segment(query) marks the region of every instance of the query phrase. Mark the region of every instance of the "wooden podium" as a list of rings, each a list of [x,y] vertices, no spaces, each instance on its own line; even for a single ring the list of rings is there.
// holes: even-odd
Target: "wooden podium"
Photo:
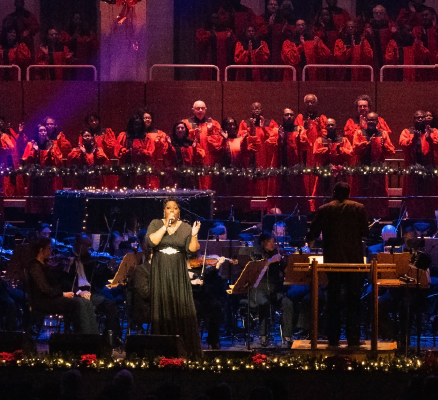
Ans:
[[[325,343],[318,348],[318,318],[319,314],[318,307],[318,293],[319,277],[322,272],[337,272],[360,273],[366,272],[371,273],[372,281],[373,311],[371,342],[370,350],[377,355],[378,345],[378,278],[378,273],[394,273],[396,269],[396,264],[380,264],[374,259],[371,264],[353,264],[331,263],[325,263],[319,264],[316,259],[312,259],[309,266],[309,262],[299,263],[297,262],[293,264],[293,271],[300,272],[311,273],[311,302],[312,306],[311,323],[311,330],[310,351],[314,353],[318,351],[325,351],[327,347]],[[292,349],[299,349],[302,343],[295,343],[303,341],[295,341]],[[310,349],[307,346],[306,351]]]

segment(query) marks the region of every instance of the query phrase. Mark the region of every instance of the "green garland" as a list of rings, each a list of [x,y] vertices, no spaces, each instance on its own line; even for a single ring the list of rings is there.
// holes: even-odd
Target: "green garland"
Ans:
[[[361,175],[416,175],[420,177],[438,177],[438,168],[427,168],[420,165],[411,166],[406,168],[395,168],[382,164],[370,166],[342,166],[308,167],[301,165],[296,165],[292,167],[270,168],[265,169],[261,168],[227,168],[216,165],[211,167],[197,167],[167,168],[163,170],[158,170],[146,164],[136,165],[104,166],[78,167],[74,166],[68,167],[44,167],[36,165],[21,167],[17,169],[5,168],[0,171],[0,176],[7,176],[22,175],[36,177],[56,176],[60,177],[79,176],[98,177],[104,175],[154,175],[163,176],[167,174],[183,177],[192,177],[209,175],[227,178],[236,177],[254,179],[265,179],[282,176],[313,175],[325,177],[338,176]]]
[[[426,373],[434,373],[438,372],[436,358],[427,353],[423,361],[419,358],[394,358],[390,360],[386,358],[380,358],[379,360],[355,361],[347,357],[340,356],[323,358],[307,357],[294,357],[290,355],[269,356],[258,354],[242,358],[218,357],[208,360],[168,359],[160,356],[154,359],[141,358],[135,356],[128,359],[117,359],[113,358],[97,359],[95,355],[86,355],[77,357],[58,355],[51,356],[44,354],[37,356],[27,356],[22,354],[18,357],[13,353],[0,353],[0,367],[12,367],[43,368],[48,370],[78,368],[90,368],[96,370],[105,370],[126,368],[134,370],[167,369],[175,369],[192,371],[229,372],[258,370],[273,371],[279,370],[312,371],[328,371],[401,372],[422,371]]]
[[[176,369],[192,371],[198,371],[227,372],[263,370],[268,371],[282,370],[307,371],[354,371],[407,372],[416,371],[437,372],[436,362],[432,363],[418,358],[396,358],[389,360],[382,358],[378,360],[355,361],[347,357],[328,357],[324,358],[294,357],[290,355],[272,356],[267,356],[259,354],[251,357],[241,358],[217,357],[211,360],[199,360],[167,359],[163,357],[158,357],[152,360],[146,358],[134,357],[127,359],[116,359],[112,358],[98,359],[93,355],[80,356],[80,357],[56,355],[52,357],[46,354],[38,356],[24,356],[20,359],[0,359],[0,366],[5,368],[14,366],[19,367],[36,368],[40,367],[48,370],[78,368],[90,368],[96,370],[105,370],[126,368],[134,370],[165,369]]]

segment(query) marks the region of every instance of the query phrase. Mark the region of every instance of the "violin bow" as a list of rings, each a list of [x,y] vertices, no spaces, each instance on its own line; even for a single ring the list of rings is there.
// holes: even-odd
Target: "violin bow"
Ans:
[[[207,253],[209,240],[210,232],[210,228],[207,232],[207,238],[204,252],[203,259],[203,263],[201,273],[201,279],[203,279],[204,275],[206,260]]]

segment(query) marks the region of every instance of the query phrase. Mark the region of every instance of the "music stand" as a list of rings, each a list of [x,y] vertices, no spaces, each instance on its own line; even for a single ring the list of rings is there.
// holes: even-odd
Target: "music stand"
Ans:
[[[252,261],[246,264],[244,269],[234,285],[230,285],[230,289],[226,293],[233,294],[240,294],[247,293],[248,298],[247,313],[247,349],[250,350],[250,291],[254,284],[261,279],[261,275],[265,273],[266,260],[262,260],[260,261]]]

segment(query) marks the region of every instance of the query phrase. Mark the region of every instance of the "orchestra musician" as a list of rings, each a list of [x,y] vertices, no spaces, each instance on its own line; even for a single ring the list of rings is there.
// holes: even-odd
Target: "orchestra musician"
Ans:
[[[221,299],[225,293],[222,279],[219,274],[220,268],[226,260],[225,257],[211,257],[190,260],[188,264],[189,272],[189,276],[192,284],[194,301],[197,312],[198,319],[202,318],[206,321],[208,336],[206,340],[209,346],[213,349],[221,349],[220,338],[220,325],[222,318],[222,304]]]
[[[51,254],[51,243],[50,238],[45,237],[41,237],[31,246],[35,257],[29,266],[28,270],[29,276],[29,292],[32,308],[37,311],[47,314],[61,314],[67,316],[71,319],[75,333],[98,333],[98,329],[94,312],[94,305],[87,297],[81,296],[75,296],[74,291],[63,291],[57,280],[55,275],[50,270],[47,263]]]
[[[259,243],[262,248],[262,258],[267,261],[268,268],[257,287],[251,289],[250,298],[250,306],[253,307],[257,306],[259,311],[259,326],[260,344],[264,347],[268,346],[269,342],[269,336],[270,310],[271,306],[282,308],[283,314],[283,336],[289,346],[292,341],[292,318],[293,306],[292,301],[285,295],[284,278],[284,272],[287,264],[285,258],[283,258],[276,246],[274,236],[269,233],[262,233],[259,238]]]
[[[64,272],[63,280],[65,290],[73,291],[76,295],[91,301],[97,312],[102,312],[105,316],[106,331],[112,330],[114,338],[114,344],[117,346],[120,342],[121,332],[118,314],[118,308],[115,302],[103,295],[102,290],[104,286],[111,274],[111,272],[108,268],[97,265],[97,260],[93,260],[90,253],[91,243],[91,239],[85,234],[81,233],[76,235],[73,247],[71,263]]]

